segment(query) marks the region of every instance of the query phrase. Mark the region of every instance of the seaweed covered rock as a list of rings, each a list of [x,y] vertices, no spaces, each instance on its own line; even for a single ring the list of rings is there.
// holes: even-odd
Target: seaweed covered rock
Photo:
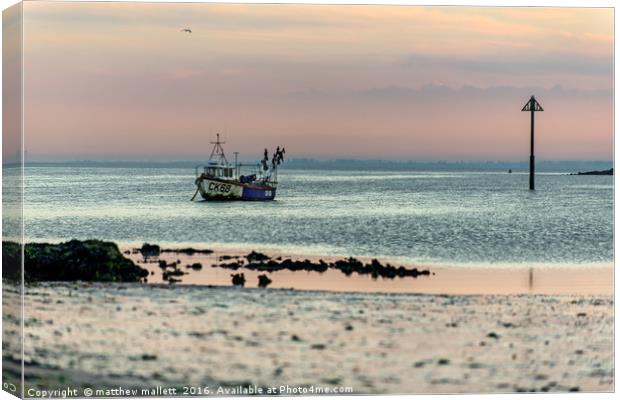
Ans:
[[[241,274],[231,274],[232,280],[232,284],[235,286],[244,286],[246,281],[245,277],[243,273],[239,273]]]
[[[18,243],[9,241],[2,241],[2,278],[5,279],[18,282],[21,281],[21,247]]]
[[[148,271],[136,265],[130,260],[124,257],[115,243],[97,240],[71,241],[57,244],[39,243],[28,243],[25,247],[25,281],[76,281],[107,282],[137,282],[148,276]]]
[[[257,263],[262,263],[269,260],[271,258],[270,257],[262,253],[254,251],[250,252],[246,257],[248,261],[250,264]]]
[[[191,256],[195,254],[211,254],[215,251],[208,249],[196,249],[189,247],[189,248],[167,249],[161,249],[161,253],[174,253],[190,255]]]
[[[148,243],[144,243],[142,247],[140,248],[140,252],[145,258],[148,257],[158,257],[160,254],[160,248],[158,245],[154,244],[152,245]]]
[[[200,263],[195,263],[191,264],[188,264],[187,267],[189,269],[191,269],[195,271],[198,271],[202,269],[202,264]]]
[[[213,266],[235,270],[242,268],[257,271],[271,272],[284,270],[297,271],[312,271],[323,273],[329,269],[338,270],[348,276],[354,273],[361,275],[369,275],[376,280],[378,277],[389,279],[410,277],[415,278],[422,275],[429,276],[430,270],[419,270],[415,268],[408,269],[403,266],[396,267],[388,263],[384,265],[376,259],[372,259],[370,263],[365,264],[361,261],[351,257],[328,263],[321,259],[317,262],[313,262],[307,259],[303,260],[293,260],[288,258],[280,261],[278,261],[260,253],[253,252],[247,255],[248,264],[244,264],[241,260],[229,263],[223,263]]]
[[[259,275],[258,276],[258,287],[262,288],[266,288],[270,283],[271,285],[272,281],[267,275],[263,274]]]
[[[172,277],[176,277],[185,275],[186,273],[179,269],[175,266],[170,270],[166,270],[162,273],[163,279],[164,280],[168,280]]]

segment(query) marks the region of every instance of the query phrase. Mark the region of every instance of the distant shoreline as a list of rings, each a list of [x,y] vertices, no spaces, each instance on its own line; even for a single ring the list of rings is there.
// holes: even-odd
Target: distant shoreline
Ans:
[[[299,169],[318,170],[365,170],[435,172],[472,172],[481,171],[504,172],[511,170],[515,172],[528,172],[529,164],[525,161],[441,161],[386,160],[342,159],[325,160],[315,159],[294,158],[285,161],[282,171]],[[196,165],[201,164],[205,160],[175,160],[159,161],[137,160],[68,160],[63,161],[29,161],[25,163],[25,167],[85,167],[94,168],[98,167],[111,168],[184,168],[193,169]],[[549,161],[541,160],[536,163],[537,172],[552,172],[575,173],[579,171],[606,170],[613,167],[613,160],[569,160]],[[258,164],[256,160],[241,160],[240,163],[248,165]],[[5,163],[4,167],[11,167]]]

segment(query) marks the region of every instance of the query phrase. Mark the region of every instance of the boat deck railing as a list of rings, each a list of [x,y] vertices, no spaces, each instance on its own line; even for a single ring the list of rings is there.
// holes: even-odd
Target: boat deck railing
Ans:
[[[229,165],[200,164],[195,166],[195,174],[197,179],[203,176],[208,176],[207,171],[208,168],[212,168],[215,170],[232,169],[233,171],[232,176],[228,176],[224,175],[220,176],[215,175],[213,177],[238,179],[242,176],[256,175],[256,181],[274,184],[277,184],[277,173],[278,169],[277,166],[270,168],[266,171],[265,171],[260,163],[252,164],[246,164],[238,163],[234,167]],[[265,172],[271,172],[269,174],[265,174]]]

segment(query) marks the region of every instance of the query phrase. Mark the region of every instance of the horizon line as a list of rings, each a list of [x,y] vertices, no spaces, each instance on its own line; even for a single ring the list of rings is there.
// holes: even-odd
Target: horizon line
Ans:
[[[528,163],[528,159],[508,159],[504,160],[500,159],[430,159],[426,160],[404,159],[366,158],[348,158],[344,157],[330,158],[296,157],[287,160],[286,162],[367,162],[404,163],[451,163],[455,164],[470,163]],[[55,160],[23,160],[23,164],[57,164],[80,163],[159,163],[163,164],[168,163],[180,163],[207,162],[203,159],[57,159]],[[614,159],[538,159],[536,163],[614,163]],[[259,162],[258,158],[239,160],[239,163],[248,162]],[[17,161],[7,161],[2,164],[17,164],[22,163]]]

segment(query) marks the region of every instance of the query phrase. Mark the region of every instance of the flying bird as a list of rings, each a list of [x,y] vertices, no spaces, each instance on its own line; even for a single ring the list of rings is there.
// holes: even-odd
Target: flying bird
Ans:
[[[192,33],[192,30],[189,28],[185,28],[181,29],[181,32]]]

